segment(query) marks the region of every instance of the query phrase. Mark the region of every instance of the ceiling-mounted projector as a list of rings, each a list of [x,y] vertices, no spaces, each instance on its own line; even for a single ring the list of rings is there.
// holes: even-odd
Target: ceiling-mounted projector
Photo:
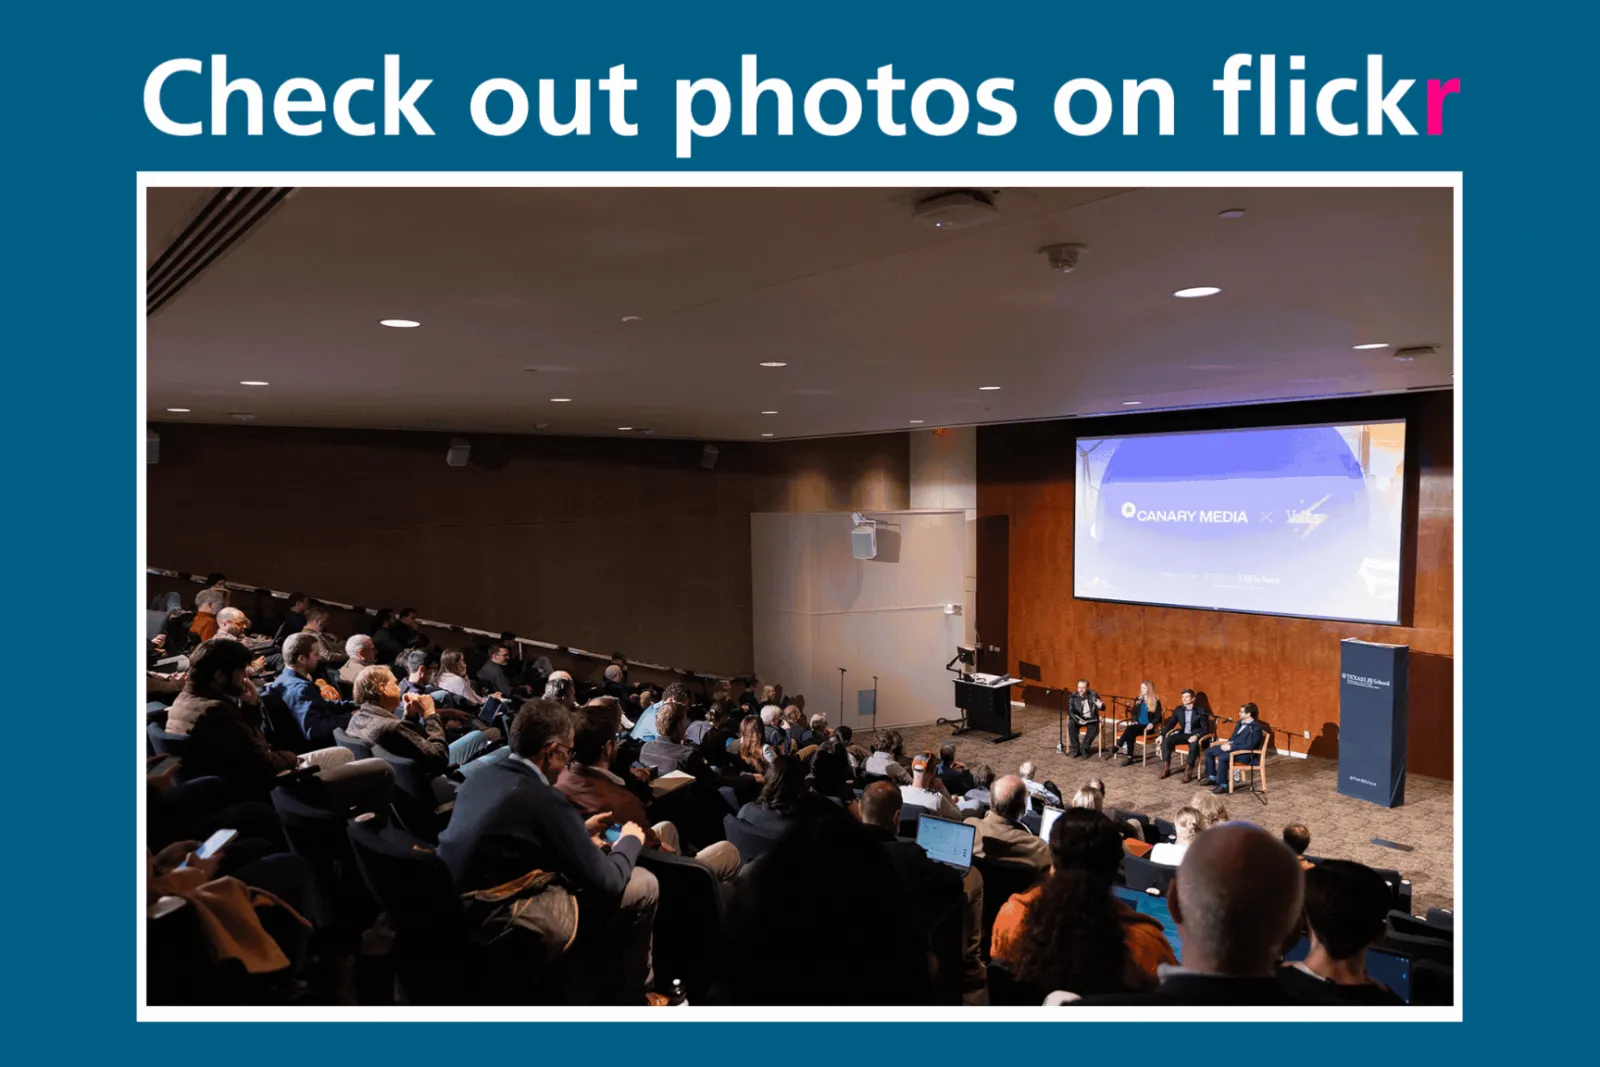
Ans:
[[[961,229],[993,220],[998,216],[998,209],[992,197],[984,193],[971,190],[959,190],[936,194],[914,203],[912,214],[913,220],[925,226],[947,230]]]

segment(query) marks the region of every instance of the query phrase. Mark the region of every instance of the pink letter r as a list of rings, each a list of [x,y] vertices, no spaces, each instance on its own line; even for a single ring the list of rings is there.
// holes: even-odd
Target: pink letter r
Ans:
[[[1433,79],[1428,82],[1428,112],[1427,131],[1429,135],[1442,135],[1442,112],[1444,100],[1447,95],[1460,92],[1460,78],[1453,78],[1443,83]]]

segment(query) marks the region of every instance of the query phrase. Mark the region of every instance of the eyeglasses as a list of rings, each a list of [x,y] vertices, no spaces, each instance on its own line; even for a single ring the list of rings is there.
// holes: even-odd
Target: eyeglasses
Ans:
[[[554,747],[560,750],[560,755],[563,760],[569,759],[573,751],[572,747],[558,741],[553,741],[549,743]]]

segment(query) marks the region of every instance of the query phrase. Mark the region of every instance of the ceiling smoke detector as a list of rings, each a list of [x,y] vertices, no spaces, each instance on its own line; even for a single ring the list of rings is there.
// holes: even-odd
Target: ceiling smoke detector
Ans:
[[[1046,255],[1052,269],[1062,273],[1070,273],[1075,270],[1081,253],[1085,251],[1087,246],[1077,243],[1058,243],[1042,247],[1040,253]]]
[[[946,230],[955,230],[989,222],[998,216],[998,209],[992,196],[973,190],[958,190],[936,194],[916,202],[912,209],[913,220],[924,226]]]

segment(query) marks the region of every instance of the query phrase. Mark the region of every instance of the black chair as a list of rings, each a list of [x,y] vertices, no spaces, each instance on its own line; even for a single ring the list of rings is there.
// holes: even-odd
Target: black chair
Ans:
[[[1175,823],[1162,818],[1157,817],[1149,820],[1156,836],[1152,844],[1157,843],[1175,841],[1177,834]]]
[[[1453,967],[1428,959],[1413,959],[1411,969],[1411,993],[1410,1004],[1421,1006],[1453,1006],[1454,993]]]
[[[310,751],[315,747],[307,738],[285,702],[274,692],[263,691],[259,696],[263,719],[263,732],[275,748],[284,749],[300,754]]]
[[[1026,828],[1036,836],[1041,833],[1043,815],[1041,811],[1030,808],[1021,816],[1021,821]]]
[[[764,833],[733,815],[724,815],[723,824],[726,839],[736,846],[742,859],[747,864],[763,855],[777,844],[779,838]]]
[[[715,966],[721,955],[721,942],[727,902],[720,884],[710,869],[692,859],[647,848],[639,854],[638,864],[658,878],[659,896],[652,946],[655,971],[660,985],[680,979],[691,1001],[704,998],[716,976]]]
[[[351,940],[369,925],[375,914],[371,902],[363,890],[355,867],[345,823],[347,812],[319,804],[310,796],[314,783],[305,782],[280,786],[272,791],[271,798],[290,850],[310,863],[315,874],[319,895],[330,906],[339,934]]]
[[[1453,922],[1454,916],[1452,910],[1431,907],[1426,912],[1425,921],[1432,927],[1453,932]]]
[[[1154,887],[1164,898],[1167,894],[1177,868],[1151,862],[1143,858],[1129,855],[1124,857],[1123,867],[1124,875],[1124,883],[1128,889],[1138,892],[1145,892]]]
[[[993,1006],[1041,1006],[1047,994],[1018,980],[1007,963],[1002,960],[990,960],[987,970],[987,986],[989,1003]]]
[[[1452,942],[1437,938],[1410,935],[1390,931],[1372,947],[1410,957],[1414,962],[1427,960],[1453,969],[1454,953]]]
[[[1043,876],[1043,872],[1030,863],[1017,860],[974,857],[974,863],[983,878],[983,917],[980,938],[980,955],[988,960],[993,925],[999,910],[1014,894],[1024,892]]]
[[[1392,893],[1392,908],[1410,915],[1412,910],[1412,885],[1397,870],[1373,868],[1385,880]]]
[[[904,838],[915,839],[917,835],[921,816],[926,813],[924,809],[913,806],[902,809],[898,832],[898,836]]]
[[[932,964],[930,968],[932,1003],[958,1006],[962,1004],[965,990],[965,942],[964,929],[968,907],[964,894],[947,906],[928,926],[927,949]]]
[[[396,791],[393,808],[398,820],[412,833],[435,842],[448,821],[454,804],[454,799],[444,799],[445,795],[453,796],[453,789],[437,789],[434,782],[441,776],[427,773],[417,761],[391,752],[378,743],[371,746],[372,755],[387,762],[394,771]]]
[[[159,701],[151,701],[146,703],[146,714],[147,724],[157,724],[164,729],[168,716],[169,706]]]
[[[336,727],[333,732],[333,737],[337,745],[351,752],[358,759],[373,758],[373,750],[371,745],[357,738],[352,737],[341,728]]]
[[[146,731],[149,745],[156,755],[169,756],[182,756],[189,740],[188,736],[168,733],[163,729],[164,723],[148,722]]]
[[[1387,916],[1387,925],[1390,932],[1453,942],[1453,928],[1442,928],[1416,918],[1410,914],[1393,909]]]

